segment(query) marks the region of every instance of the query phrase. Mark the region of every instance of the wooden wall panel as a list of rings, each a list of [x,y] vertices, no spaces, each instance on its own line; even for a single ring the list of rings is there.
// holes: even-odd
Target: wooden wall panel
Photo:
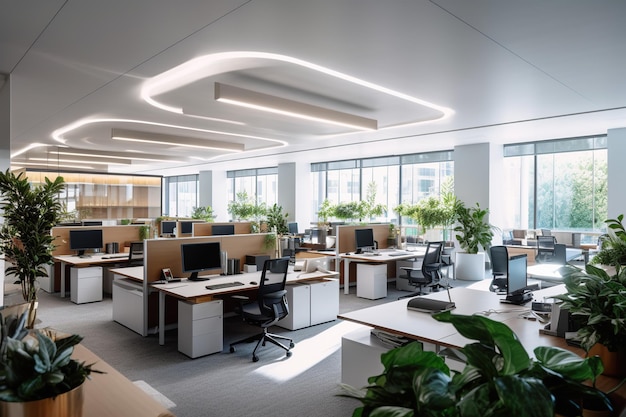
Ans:
[[[131,241],[139,241],[139,231],[140,225],[118,225],[116,226],[97,226],[93,227],[85,226],[65,226],[55,227],[51,230],[51,234],[55,236],[54,245],[56,246],[53,252],[53,256],[74,254],[74,251],[70,250],[69,241],[69,231],[74,230],[103,229],[103,244],[114,242],[119,243],[121,253],[125,246],[129,246]],[[103,246],[102,251],[105,251]]]
[[[374,240],[378,242],[379,248],[387,248],[387,239],[389,235],[389,226],[388,222],[383,224],[352,225],[337,226],[337,237],[336,246],[337,244],[339,253],[353,252],[355,249],[355,236],[354,231],[357,229],[366,229],[370,228],[373,229]]]

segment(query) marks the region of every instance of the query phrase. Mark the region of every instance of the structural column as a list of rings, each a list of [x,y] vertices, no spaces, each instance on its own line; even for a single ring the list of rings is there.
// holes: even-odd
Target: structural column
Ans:
[[[10,104],[11,96],[11,85],[9,76],[4,74],[0,74],[0,168],[4,173],[10,166],[10,118],[11,108]],[[0,259],[0,307],[4,305],[4,287],[5,271],[4,260]]]

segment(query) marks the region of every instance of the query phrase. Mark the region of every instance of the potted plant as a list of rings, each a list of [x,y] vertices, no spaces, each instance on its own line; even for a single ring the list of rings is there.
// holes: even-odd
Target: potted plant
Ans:
[[[376,203],[376,183],[373,181],[368,184],[366,196],[367,197],[358,204],[359,219],[362,221],[370,221],[374,217],[378,217],[384,215],[387,211],[387,207],[383,204]]]
[[[361,215],[361,209],[358,202],[350,201],[352,202],[342,202],[338,204],[334,207],[333,214],[335,218],[345,221],[354,220],[359,219]]]
[[[554,298],[562,301],[561,308],[568,310],[578,325],[577,336],[583,348],[591,355],[600,355],[604,364],[605,374],[613,376],[626,376],[626,269],[622,268],[618,273],[611,275],[604,269],[588,264],[584,271],[574,267],[569,267],[567,272],[563,273],[566,293]]]
[[[601,245],[600,249],[591,260],[589,263],[613,266],[616,270],[618,275],[623,265],[626,265],[626,231],[622,222],[625,215],[621,214],[617,218],[605,220],[607,226],[607,233],[600,238]]]
[[[266,215],[266,220],[268,231],[274,231],[279,236],[287,234],[289,232],[287,222],[288,213],[283,213],[282,206],[275,204],[267,210]]]
[[[488,252],[494,234],[493,231],[494,227],[487,222],[486,217],[489,211],[480,207],[478,203],[472,207],[467,207],[462,203],[458,203],[456,209],[456,216],[457,226],[453,229],[456,233],[456,237],[462,252],[456,252],[455,278],[465,280],[480,280],[484,279],[485,271],[485,256],[484,252],[478,252],[481,248]]]
[[[531,359],[513,331],[503,323],[478,315],[469,316],[457,315],[446,312],[432,316],[439,321],[450,323],[465,337],[477,342],[465,345],[457,355],[465,359],[465,366],[461,372],[452,375],[443,358],[434,352],[423,351],[420,343],[413,342],[381,354],[384,373],[369,378],[365,393],[345,385],[346,396],[357,398],[363,404],[354,411],[353,416],[400,417],[418,416],[475,417],[510,416],[521,417],[552,417],[557,413],[563,416],[578,416],[582,407],[581,399],[594,399],[603,404],[606,410],[612,411],[612,404],[603,392],[582,382],[589,380],[593,383],[603,367],[598,357],[582,358],[564,349],[553,347],[539,347],[534,350],[535,359]]]
[[[0,342],[0,415],[7,417],[37,415],[55,416],[68,415],[68,410],[82,410],[82,385],[92,372],[100,372],[92,369],[92,365],[77,361],[71,358],[74,348],[83,338],[77,335],[57,336],[55,332],[46,330],[29,330],[25,328],[28,310],[19,317],[14,315],[4,317],[0,314],[1,337]]]
[[[205,207],[193,207],[191,217],[193,219],[200,219],[210,223],[214,221],[216,217],[211,206],[210,205]]]
[[[45,177],[45,183],[38,185],[31,185],[22,171],[18,176],[8,170],[0,175],[0,194],[2,198],[0,203],[5,221],[0,230],[0,251],[9,265],[6,269],[7,275],[15,275],[21,287],[23,299],[30,304],[29,311],[28,327],[33,327],[36,317],[38,278],[49,276],[44,266],[53,264],[53,258],[52,254],[54,238],[49,231],[58,223],[62,207],[58,195],[64,187],[63,177],[57,177],[53,182]]]

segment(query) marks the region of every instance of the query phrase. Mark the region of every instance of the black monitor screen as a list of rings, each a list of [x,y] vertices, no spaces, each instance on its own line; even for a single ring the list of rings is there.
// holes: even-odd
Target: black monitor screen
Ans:
[[[199,243],[181,244],[181,256],[182,272],[193,274],[188,278],[191,280],[202,280],[208,278],[198,278],[198,272],[201,272],[211,270],[222,269],[221,259],[220,242],[205,242],[203,243]]]
[[[176,227],[177,222],[175,221],[162,221],[161,224],[161,234],[164,235],[169,235],[174,234],[174,230]]]
[[[180,233],[183,234],[192,234],[193,228],[193,223],[196,223],[193,221],[181,221],[180,224]]]
[[[527,288],[527,254],[520,255],[509,257],[508,267],[507,286],[507,295],[514,295],[523,294],[525,289]]]
[[[294,222],[290,222],[289,224],[288,222],[288,232],[291,234],[298,234],[298,223]]]
[[[69,230],[69,241],[70,249],[78,251],[78,255],[84,255],[85,250],[100,250],[103,246],[103,236],[102,229],[90,229],[86,230]]]
[[[374,240],[373,229],[355,229],[355,241],[357,250],[372,250],[375,245]]]
[[[235,234],[234,225],[230,224],[231,225],[212,225],[212,235],[233,235]]]

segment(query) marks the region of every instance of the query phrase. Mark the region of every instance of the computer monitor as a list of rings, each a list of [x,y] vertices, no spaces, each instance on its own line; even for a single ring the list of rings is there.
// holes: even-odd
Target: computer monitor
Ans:
[[[204,277],[198,277],[199,272],[214,270],[222,270],[220,242],[205,242],[201,243],[181,244],[181,264],[183,273],[192,273],[188,279],[194,281],[208,280],[210,278]]]
[[[288,233],[294,235],[298,234],[298,223],[296,222],[291,222],[287,224],[288,228]]]
[[[235,233],[235,228],[233,224],[228,224],[230,225],[212,225],[211,232],[212,235],[234,235]]]
[[[507,292],[506,301],[510,303],[519,304],[524,304],[532,299],[532,294],[528,291],[527,276],[527,254],[522,254],[510,257],[508,263],[507,286]]]
[[[161,224],[161,234],[162,236],[175,234],[174,233],[174,229],[176,228],[177,222],[175,221],[162,221]]]
[[[86,250],[100,251],[103,246],[103,236],[102,229],[89,229],[85,230],[69,230],[69,241],[70,249],[77,251],[77,255],[81,257],[86,257],[85,252]]]
[[[370,228],[366,229],[355,229],[355,237],[356,251],[357,253],[366,252],[370,252],[374,250],[375,246],[373,231],[373,229]]]
[[[179,223],[180,231],[179,229],[180,234],[192,234],[193,230],[193,225],[194,223],[198,223],[198,221],[180,221]]]

